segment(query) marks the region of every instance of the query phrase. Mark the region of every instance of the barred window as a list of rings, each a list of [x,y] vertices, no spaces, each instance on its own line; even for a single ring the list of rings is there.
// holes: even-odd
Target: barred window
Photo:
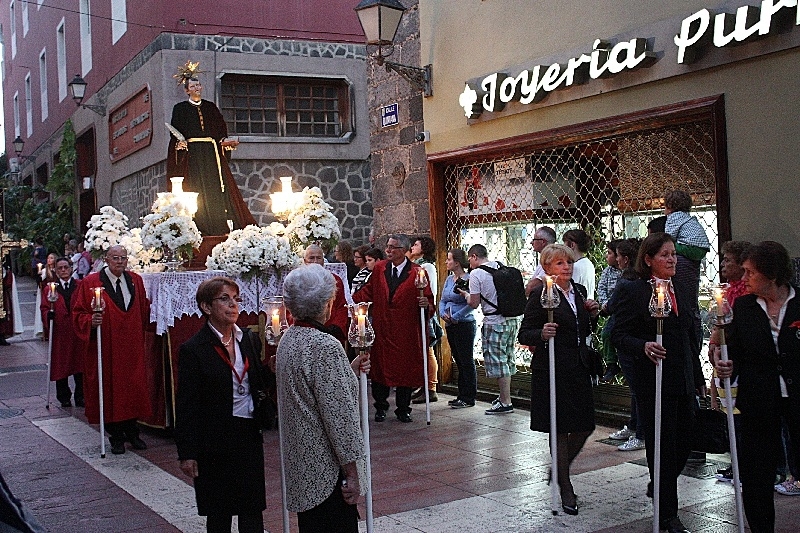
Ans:
[[[229,134],[284,137],[339,137],[350,131],[348,87],[344,80],[275,77],[251,75],[227,74],[222,79],[220,107],[228,127]]]

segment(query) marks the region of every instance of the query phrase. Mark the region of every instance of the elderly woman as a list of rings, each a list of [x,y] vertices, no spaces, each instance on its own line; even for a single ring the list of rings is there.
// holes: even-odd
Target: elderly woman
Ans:
[[[549,407],[550,403],[548,342],[555,342],[555,358],[558,484],[560,489],[563,512],[573,515],[578,515],[577,499],[569,476],[569,468],[595,427],[591,378],[589,373],[586,340],[591,332],[591,316],[599,313],[598,303],[586,298],[586,288],[572,281],[574,259],[573,250],[561,244],[552,244],[545,247],[540,254],[541,263],[547,275],[555,278],[554,287],[560,294],[560,302],[553,314],[553,322],[548,322],[548,310],[542,306],[541,297],[546,285],[534,288],[528,300],[518,337],[520,343],[534,348],[531,364],[531,430],[542,432],[550,432]]]
[[[369,371],[369,355],[364,353],[349,364],[341,343],[329,333],[324,325],[330,315],[337,287],[332,274],[317,264],[308,264],[293,271],[285,278],[283,288],[285,306],[294,318],[294,323],[284,334],[278,347],[275,364],[278,383],[278,398],[286,480],[286,504],[289,511],[298,512],[299,532],[358,532],[357,503],[361,494],[360,473],[364,471],[364,446],[360,426],[358,398],[358,383],[354,371]]]
[[[175,429],[175,435],[181,470],[194,480],[198,514],[207,517],[207,531],[230,533],[232,516],[237,514],[239,532],[263,533],[262,511],[266,508],[265,499],[263,442],[259,427],[254,417],[254,401],[264,390],[263,368],[260,359],[260,341],[251,331],[243,331],[236,325],[241,300],[238,285],[228,278],[215,277],[201,283],[197,290],[196,299],[199,308],[207,320],[199,332],[180,347]]]
[[[694,396],[697,389],[704,396],[704,378],[700,367],[698,342],[694,337],[691,297],[695,288],[671,280],[675,274],[677,260],[674,240],[669,234],[657,232],[649,235],[640,245],[635,268],[639,278],[620,285],[615,295],[615,324],[612,334],[612,341],[619,350],[632,356],[636,378],[636,397],[640,418],[644,423],[647,460],[652,479],[655,431],[655,387],[656,365],[663,365],[661,425],[660,512],[660,527],[671,533],[687,532],[677,515],[678,505],[677,480],[688,459],[691,444]],[[669,315],[663,319],[663,344],[656,343],[656,319],[651,316],[648,306],[653,293],[651,282],[655,279],[669,281],[669,297],[673,305]],[[647,491],[648,497],[653,495],[651,480]]]
[[[717,349],[715,370],[721,379],[737,374],[739,384],[736,405],[741,413],[741,447],[739,453],[744,509],[751,532],[768,533],[774,531],[775,519],[773,496],[774,475],[781,456],[781,423],[785,423],[789,430],[791,450],[795,457],[800,457],[800,301],[797,297],[797,287],[791,286],[792,268],[787,250],[778,242],[766,241],[750,247],[743,255],[744,281],[750,294],[737,297],[733,309],[733,322],[725,328],[730,362],[720,362]]]

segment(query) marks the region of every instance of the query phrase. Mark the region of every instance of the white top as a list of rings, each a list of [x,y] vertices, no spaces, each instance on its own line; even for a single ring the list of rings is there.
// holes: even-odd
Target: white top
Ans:
[[[488,272],[480,268],[475,268],[470,271],[469,286],[469,295],[478,294],[482,295],[486,299],[493,303],[497,303],[497,293],[493,281],[492,275]],[[484,315],[483,324],[497,325],[505,323],[505,318],[500,314],[493,315],[488,313],[496,313],[497,309],[487,304],[482,298],[479,304]],[[483,264],[490,268],[498,268],[497,262],[492,261]]]
[[[771,331],[776,349],[779,353],[778,339],[781,326],[787,309],[788,303],[791,299],[795,297],[795,293],[794,288],[790,286],[788,297],[784,302],[779,312],[777,321],[773,320],[769,315],[766,302],[763,298],[759,297],[758,296],[757,301],[767,315],[770,322]],[[783,377],[779,376],[781,395],[783,397],[788,398],[788,390]]]
[[[572,278],[575,283],[582,285],[587,289],[587,299],[594,300],[596,283],[595,278],[595,268],[591,261],[588,258],[584,257],[574,263],[573,275]]]
[[[428,277],[429,284],[433,294],[434,300],[435,302],[437,297],[438,291],[438,281],[436,268],[433,263],[426,262],[420,265],[426,272]]]
[[[233,395],[233,408],[232,415],[236,417],[247,418],[252,418],[254,407],[249,387],[249,378],[248,374],[244,372],[245,367],[239,344],[242,340],[243,336],[242,330],[234,323],[233,330],[236,341],[234,345],[235,349],[235,357],[234,368],[236,373],[240,376],[244,375],[241,385],[244,387],[243,393],[239,394],[239,382],[236,375],[231,372]],[[219,337],[222,343],[223,336],[209,321],[208,324],[211,330]]]
[[[120,280],[120,286],[121,290],[124,300],[125,306],[125,310],[127,310],[130,304],[131,298],[131,294],[128,287],[123,274],[123,277],[118,277],[113,274],[107,266],[105,269],[106,273],[111,281],[112,287],[116,288],[116,284],[117,280]]]
[[[546,273],[541,263],[539,263],[536,267],[533,273],[532,278],[533,279],[537,279],[544,280],[545,278]]]

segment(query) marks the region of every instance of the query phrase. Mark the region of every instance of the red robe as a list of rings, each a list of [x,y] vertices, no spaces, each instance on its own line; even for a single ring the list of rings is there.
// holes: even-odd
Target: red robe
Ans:
[[[13,275],[10,268],[4,268],[2,281],[3,287],[3,299],[2,304],[5,311],[5,318],[0,319],[0,333],[5,337],[10,337],[15,335],[12,295],[13,285]]]
[[[104,408],[105,422],[115,422],[133,419],[144,419],[151,415],[145,369],[145,329],[149,323],[149,304],[141,277],[133,272],[125,272],[125,277],[130,276],[133,289],[129,309],[125,312],[113,302],[109,292],[113,290],[104,269],[85,277],[78,290],[73,296],[73,322],[76,333],[81,340],[89,344],[85,353],[84,390],[86,405],[85,414],[90,423],[99,423],[99,411],[97,359],[97,337],[91,325],[92,311],[91,303],[95,287],[106,286],[103,296],[106,306],[103,316],[102,329],[102,351],[104,390]]]
[[[372,380],[387,386],[419,387],[424,385],[423,353],[421,335],[420,308],[418,304],[419,290],[415,285],[415,279],[422,267],[411,262],[408,275],[397,288],[390,303],[386,271],[392,264],[386,260],[377,263],[367,283],[353,295],[353,302],[362,302],[371,301],[372,324],[376,337],[371,352],[371,365],[370,376]],[[433,295],[429,284],[424,290],[424,295],[429,299],[428,314],[433,311]]]
[[[75,334],[70,311],[67,306],[59,281],[57,290],[58,298],[54,304],[55,313],[53,331],[50,377],[51,381],[59,380],[84,371],[84,360],[86,349],[86,343]],[[50,308],[48,297],[50,290],[48,285],[43,289],[40,305],[40,309],[45,331],[49,331],[49,323],[47,315]],[[70,309],[74,303],[80,282],[76,279],[70,279],[71,302]]]

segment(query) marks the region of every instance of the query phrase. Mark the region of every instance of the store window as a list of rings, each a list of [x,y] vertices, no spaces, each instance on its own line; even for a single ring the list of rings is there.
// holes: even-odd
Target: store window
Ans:
[[[499,155],[444,165],[441,170],[444,179],[445,229],[448,247],[468,247],[479,242],[487,247],[490,259],[519,267],[528,281],[539,261],[530,244],[537,227],[544,225],[552,227],[560,239],[566,230],[576,228],[587,230],[593,238],[594,246],[589,254],[598,275],[605,266],[605,242],[615,239],[646,236],[649,221],[664,214],[663,199],[665,192],[678,189],[691,193],[694,212],[706,232],[712,247],[701,265],[701,306],[709,299],[708,287],[719,282],[719,237],[730,234],[727,216],[719,217],[718,197],[728,193],[718,187],[726,165],[720,161],[719,126],[711,118],[649,127],[645,124],[633,131],[587,138],[579,142],[544,141],[531,149],[521,148]],[[518,346],[517,361],[520,372],[528,372],[531,354],[525,347]],[[479,362],[483,359],[478,337],[475,354]]]
[[[244,135],[286,137],[336,138],[352,130],[350,123],[349,88],[344,80],[330,79],[273,77],[249,75],[227,74],[222,79],[220,107],[231,135]]]

